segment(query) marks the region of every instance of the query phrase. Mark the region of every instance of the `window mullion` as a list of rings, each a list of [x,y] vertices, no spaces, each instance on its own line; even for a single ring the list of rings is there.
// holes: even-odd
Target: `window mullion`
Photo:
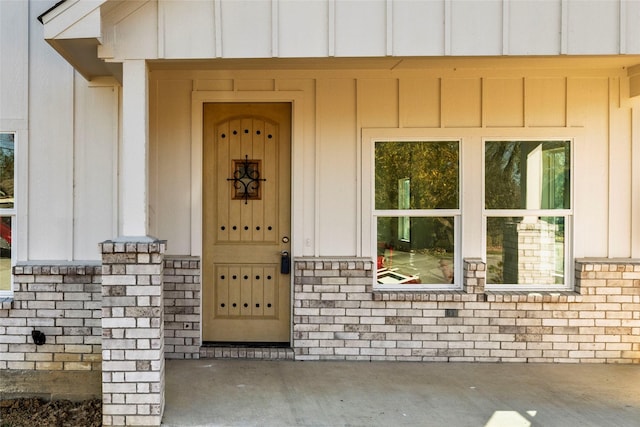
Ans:
[[[373,215],[377,217],[390,217],[403,216],[426,217],[455,216],[460,215],[460,209],[444,209],[440,210],[374,210]]]

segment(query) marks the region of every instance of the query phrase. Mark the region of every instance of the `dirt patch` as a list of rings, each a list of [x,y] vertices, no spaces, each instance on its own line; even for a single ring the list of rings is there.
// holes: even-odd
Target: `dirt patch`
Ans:
[[[0,401],[0,427],[78,427],[101,427],[102,415],[102,402],[98,399],[94,399],[75,402],[64,400],[47,401],[37,398],[19,398]]]

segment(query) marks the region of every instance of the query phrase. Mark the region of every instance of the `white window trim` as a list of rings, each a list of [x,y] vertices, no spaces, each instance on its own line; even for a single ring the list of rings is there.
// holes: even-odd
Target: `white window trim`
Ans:
[[[463,143],[461,138],[453,133],[433,136],[433,129],[363,129],[362,146],[363,159],[362,166],[362,181],[363,185],[362,198],[363,213],[362,218],[363,227],[362,240],[363,256],[368,250],[368,255],[372,257],[374,266],[376,266],[377,242],[377,218],[406,216],[417,217],[439,217],[448,216],[454,218],[454,233],[455,237],[454,246],[454,284],[433,284],[389,285],[377,283],[375,274],[373,280],[373,290],[378,291],[453,291],[462,289],[462,224],[463,164],[462,159]],[[374,202],[375,198],[375,142],[437,142],[445,141],[457,141],[459,145],[459,174],[458,209],[439,209],[427,210],[421,209],[395,210],[376,210]]]
[[[563,288],[535,287],[524,285],[509,289],[503,285],[484,287],[490,291],[543,291],[548,292],[573,290],[574,284],[575,224],[582,212],[575,212],[576,161],[579,155],[574,149],[583,145],[584,135],[584,127],[546,127],[492,128],[466,127],[464,128],[362,128],[361,133],[361,170],[360,178],[362,190],[360,194],[362,231],[359,235],[359,254],[372,259],[375,267],[376,237],[373,233],[373,225],[374,177],[373,173],[374,155],[373,149],[375,141],[460,140],[460,193],[461,229],[456,241],[456,250],[461,252],[459,257],[462,263],[466,258],[478,258],[486,262],[486,217],[484,207],[484,140],[571,140],[571,212],[571,220],[564,226],[568,228],[566,239],[568,243],[566,255],[568,261],[565,266],[568,279]],[[456,281],[462,280],[462,266],[456,266]],[[430,285],[428,291],[439,291],[437,287]],[[394,291],[406,291],[406,289],[394,287]],[[554,211],[554,215],[563,214]]]
[[[0,290],[0,298],[9,298],[13,297],[14,291],[14,279],[12,270],[16,263],[17,256],[16,243],[18,237],[17,228],[17,208],[18,204],[17,200],[18,192],[17,174],[18,166],[18,132],[14,131],[6,131],[0,130],[0,134],[13,134],[14,154],[14,201],[13,208],[9,209],[4,208],[0,208],[0,217],[11,217],[11,251],[10,284],[10,290]]]
[[[576,131],[569,136],[554,136],[557,132],[551,132],[547,135],[532,136],[492,137],[482,137],[482,180],[482,233],[483,261],[487,264],[486,253],[486,246],[487,242],[486,229],[488,217],[521,217],[528,216],[565,217],[564,283],[560,285],[510,284],[489,284],[489,273],[486,278],[485,291],[540,291],[544,292],[561,291],[571,291],[574,287],[574,264],[573,249],[576,245],[573,231],[574,217],[574,203],[575,161]],[[486,188],[485,173],[485,143],[492,141],[569,141],[570,147],[570,209],[485,209],[485,192]]]

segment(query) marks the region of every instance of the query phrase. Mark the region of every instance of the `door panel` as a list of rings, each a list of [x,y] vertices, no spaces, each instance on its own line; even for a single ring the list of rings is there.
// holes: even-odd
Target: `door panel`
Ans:
[[[204,105],[203,246],[203,341],[274,342],[288,342],[290,332],[290,275],[280,273],[281,252],[290,250],[290,145],[291,109],[290,104],[257,103],[253,104],[217,103]]]

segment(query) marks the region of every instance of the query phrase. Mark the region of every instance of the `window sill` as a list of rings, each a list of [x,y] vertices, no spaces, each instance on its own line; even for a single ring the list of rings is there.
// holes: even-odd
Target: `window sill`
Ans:
[[[401,290],[396,291],[374,290],[372,294],[374,301],[394,301],[439,302],[467,302],[478,301],[482,294],[474,294],[465,292],[461,290],[453,290],[449,291],[445,290],[417,290],[413,291]]]
[[[580,300],[582,296],[580,293],[573,291],[497,291],[485,291],[486,299],[487,302],[550,302],[554,303],[559,302],[575,302]]]
[[[393,291],[374,290],[372,293],[374,301],[412,301],[419,302],[542,302],[547,303],[570,302],[579,302],[583,296],[577,292],[571,291],[487,291],[480,293],[470,293],[460,290],[450,291],[440,290],[426,291],[422,290],[410,291],[403,290]]]
[[[13,301],[14,301],[13,297],[0,297],[0,310],[8,310],[13,308]]]

